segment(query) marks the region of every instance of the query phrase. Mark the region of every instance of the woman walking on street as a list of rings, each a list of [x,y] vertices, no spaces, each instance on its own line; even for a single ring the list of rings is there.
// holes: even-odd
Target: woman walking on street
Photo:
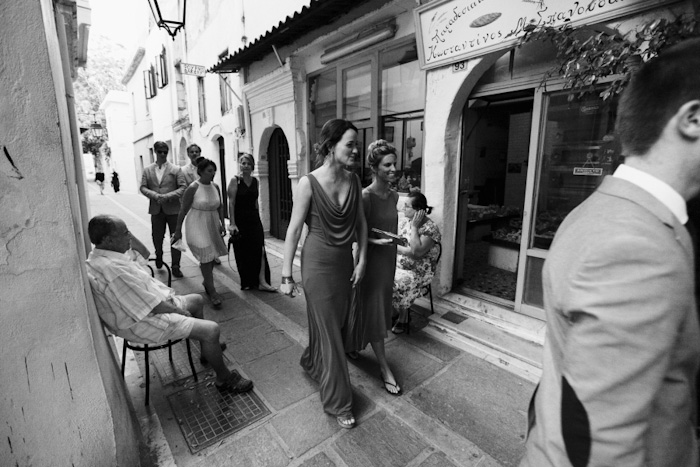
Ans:
[[[241,290],[247,290],[254,288],[268,292],[278,292],[275,288],[270,285],[270,270],[264,246],[264,233],[258,209],[258,180],[251,175],[255,165],[253,156],[247,153],[241,155],[239,159],[239,166],[240,176],[235,176],[231,179],[227,191],[228,195],[230,220],[229,230],[233,243],[234,253],[241,281]]]
[[[394,234],[397,232],[398,213],[397,214],[398,193],[391,188],[391,183],[396,181],[396,149],[385,140],[377,140],[368,146],[367,162],[372,171],[373,182],[362,191],[363,208],[369,234],[367,252],[367,262],[366,273],[362,283],[359,287],[359,298],[356,308],[350,311],[352,317],[346,342],[346,349],[350,358],[357,358],[357,352],[371,344],[380,366],[380,375],[386,391],[392,395],[401,395],[401,389],[397,383],[386,358],[384,341],[391,326],[393,281],[396,265],[397,241],[391,238],[372,231],[373,228]]]
[[[325,412],[334,416],[342,428],[351,428],[356,424],[352,409],[352,392],[345,354],[342,330],[347,321],[352,289],[360,283],[365,271],[367,230],[362,205],[360,180],[349,169],[356,164],[358,156],[356,127],[347,120],[335,119],[329,121],[323,126],[317,148],[317,169],[300,179],[285,242],[281,291],[293,297],[296,288],[292,273],[292,263],[304,223],[308,225],[309,232],[302,249],[301,264],[302,283],[306,299],[309,324],[309,344],[299,362],[304,369],[320,386],[320,394]],[[354,265],[352,243],[357,238],[358,244],[358,262]]]
[[[201,156],[197,161],[197,171],[200,178],[188,186],[183,195],[175,232],[171,240],[173,244],[182,238],[182,225],[186,217],[186,241],[193,254],[200,263],[200,269],[204,280],[203,285],[213,307],[219,308],[223,302],[216,290],[213,279],[214,260],[220,256],[225,255],[227,251],[222,237],[225,232],[223,207],[220,189],[213,181],[217,168],[214,162]]]

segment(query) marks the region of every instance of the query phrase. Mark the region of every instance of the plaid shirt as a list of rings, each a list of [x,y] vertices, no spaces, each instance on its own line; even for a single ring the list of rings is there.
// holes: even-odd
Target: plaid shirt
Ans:
[[[130,251],[124,254],[113,251],[94,248],[87,260],[87,270],[98,313],[102,321],[111,332],[128,340],[143,343],[159,343],[164,332],[171,323],[170,314],[151,314],[152,310],[161,302],[166,301],[173,303],[175,295],[173,290],[151,276],[150,272],[133,259]]]

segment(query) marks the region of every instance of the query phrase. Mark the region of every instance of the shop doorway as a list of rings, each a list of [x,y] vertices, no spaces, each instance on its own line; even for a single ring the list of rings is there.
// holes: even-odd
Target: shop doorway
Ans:
[[[515,307],[520,245],[526,189],[534,96],[532,89],[514,93],[469,98],[463,112],[463,132],[459,206],[453,291],[473,296],[510,307]]]
[[[291,217],[292,207],[292,199],[291,182],[289,178],[288,163],[290,156],[288,143],[283,131],[277,127],[273,132],[271,136],[267,151],[268,157],[270,180],[270,232],[274,237],[284,240]]]

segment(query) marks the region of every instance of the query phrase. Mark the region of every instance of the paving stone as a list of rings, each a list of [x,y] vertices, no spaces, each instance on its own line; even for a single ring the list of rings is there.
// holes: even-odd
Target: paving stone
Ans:
[[[289,464],[289,457],[272,434],[263,426],[243,437],[235,440],[215,452],[209,454],[198,463],[198,467],[283,467]]]
[[[419,467],[458,467],[457,465],[450,461],[444,453],[440,452],[437,452],[432,454],[419,465]]]
[[[325,453],[322,452],[317,454],[300,465],[299,467],[336,467],[336,464],[331,461]]]
[[[402,334],[396,338],[410,344],[411,344],[445,362],[451,361],[462,353],[460,350],[437,340],[429,336],[423,332],[413,332],[409,335]]]
[[[422,438],[413,430],[385,412],[381,411],[362,423],[339,438],[332,445],[348,467],[401,467],[406,465],[415,458],[428,446]]]
[[[245,363],[250,362],[267,355],[273,354],[280,350],[293,346],[294,342],[283,331],[275,328],[262,318],[258,316],[251,315],[245,319],[237,318],[227,321],[221,328],[221,340],[228,343],[228,351],[238,362]]]
[[[433,380],[410,395],[411,402],[422,411],[433,418],[440,420],[451,429],[474,443],[505,466],[516,466],[524,452],[524,440],[526,432],[526,413],[528,404],[534,385],[498,368],[483,360],[465,353],[451,365],[449,369]]]
[[[324,413],[320,397],[316,394],[273,418],[271,423],[290,450],[298,457],[302,455],[310,449],[320,444],[342,429],[337,424],[335,418]]]
[[[293,345],[282,350],[260,358],[246,365],[246,372],[254,382],[258,391],[265,397],[266,401],[276,409],[280,410],[307,397],[318,390],[317,385],[308,377],[298,363],[303,350],[299,345]]]

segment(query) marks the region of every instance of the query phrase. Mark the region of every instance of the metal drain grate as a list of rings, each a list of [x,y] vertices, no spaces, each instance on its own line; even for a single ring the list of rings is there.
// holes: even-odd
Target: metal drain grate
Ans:
[[[168,396],[168,401],[190,449],[193,454],[223,439],[272,413],[253,391],[241,394],[233,394],[227,391],[221,392],[214,385],[215,377],[209,377],[202,381],[188,386],[184,389]]]

